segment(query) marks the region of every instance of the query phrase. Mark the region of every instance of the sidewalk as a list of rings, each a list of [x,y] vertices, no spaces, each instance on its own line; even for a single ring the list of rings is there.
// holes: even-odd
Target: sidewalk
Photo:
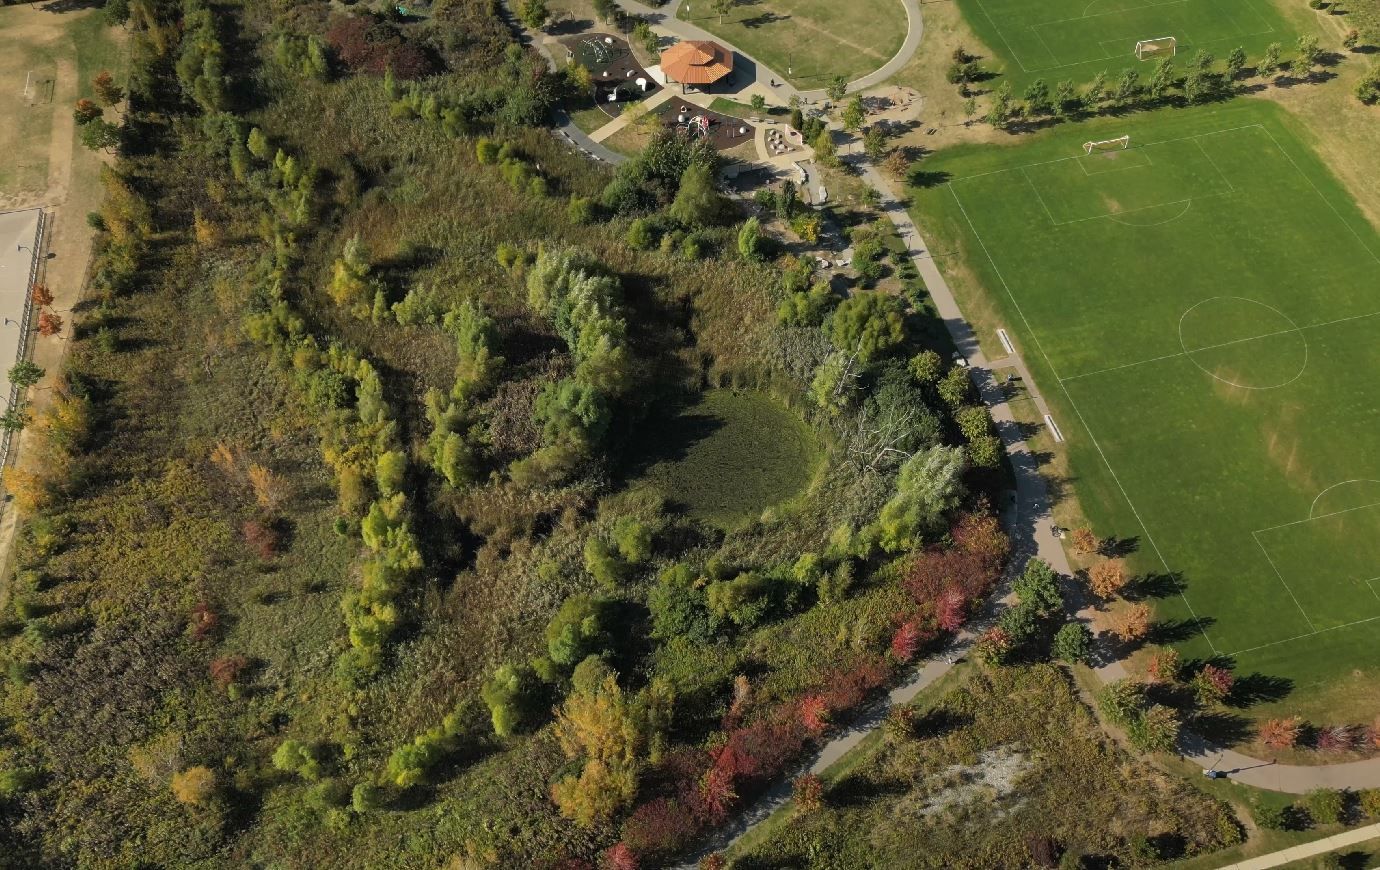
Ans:
[[[1380,837],[1380,823],[1343,832],[1323,839],[1300,845],[1223,867],[1221,870],[1265,870],[1326,853],[1336,851]]]

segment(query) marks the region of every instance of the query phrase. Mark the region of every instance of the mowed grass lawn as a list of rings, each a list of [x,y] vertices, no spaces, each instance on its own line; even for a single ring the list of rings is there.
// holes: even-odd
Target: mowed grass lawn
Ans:
[[[1288,115],[1270,103],[1245,103],[1224,108],[1177,111],[1063,128],[1020,148],[950,151],[933,156],[924,166],[947,181],[915,193],[922,224],[955,242],[998,308],[1051,403],[1067,440],[1075,490],[1099,533],[1135,539],[1134,569],[1161,577],[1159,590],[1183,589],[1160,599],[1161,639],[1180,642],[1188,656],[1231,656],[1242,674],[1257,672],[1293,680],[1295,703],[1320,696],[1342,676],[1374,667],[1380,629],[1380,435],[1380,341],[1380,236],[1314,154],[1301,144]],[[1082,141],[1131,133],[1132,149],[1083,157]]]
[[[710,11],[709,0],[692,0],[689,11],[682,3],[677,16],[704,28],[788,78],[793,84],[805,88],[823,88],[835,77],[841,75],[852,81],[881,67],[901,48],[907,29],[907,16],[900,0],[857,0],[843,4],[833,0],[758,0],[739,4],[722,19]]]
[[[1201,48],[1221,59],[1239,45],[1254,59],[1273,41],[1291,49],[1296,37],[1269,0],[1035,0],[957,0],[963,15],[980,38],[999,55],[1000,65],[1019,92],[1028,82],[1040,77],[1051,83],[1068,79],[1084,85],[1103,70],[1113,82],[1125,68],[1135,69],[1148,78],[1157,59],[1139,62],[1134,53],[1136,41],[1175,36],[1180,63],[1187,63]]]
[[[633,485],[650,487],[690,515],[726,529],[758,516],[764,509],[783,503],[805,490],[813,478],[822,453],[814,432],[794,413],[764,393],[713,389],[673,418],[647,427],[644,438],[646,454],[640,475]]]

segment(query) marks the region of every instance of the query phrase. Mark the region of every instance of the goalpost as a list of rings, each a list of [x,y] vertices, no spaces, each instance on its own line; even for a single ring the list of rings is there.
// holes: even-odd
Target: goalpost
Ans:
[[[1138,41],[1135,46],[1135,54],[1138,60],[1144,60],[1176,55],[1177,41],[1173,36],[1164,37]]]
[[[1085,142],[1083,146],[1086,155],[1090,155],[1096,152],[1124,150],[1129,148],[1130,139],[1129,134],[1115,139]]]

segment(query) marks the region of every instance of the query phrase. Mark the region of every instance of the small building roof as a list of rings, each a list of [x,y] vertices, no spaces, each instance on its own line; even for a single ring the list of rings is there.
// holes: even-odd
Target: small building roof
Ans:
[[[732,72],[733,62],[731,51],[716,42],[696,40],[687,40],[676,43],[661,53],[661,67],[668,79],[681,83],[699,85],[712,83]]]

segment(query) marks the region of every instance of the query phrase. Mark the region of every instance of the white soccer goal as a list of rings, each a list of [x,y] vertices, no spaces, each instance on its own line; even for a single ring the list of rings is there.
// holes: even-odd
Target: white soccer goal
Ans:
[[[1174,36],[1158,38],[1138,41],[1135,46],[1135,54],[1138,60],[1144,61],[1150,59],[1156,59],[1175,56],[1177,48],[1177,41]]]
[[[1129,135],[1113,139],[1086,142],[1083,146],[1086,155],[1090,155],[1096,152],[1124,150],[1129,148],[1130,139]]]

